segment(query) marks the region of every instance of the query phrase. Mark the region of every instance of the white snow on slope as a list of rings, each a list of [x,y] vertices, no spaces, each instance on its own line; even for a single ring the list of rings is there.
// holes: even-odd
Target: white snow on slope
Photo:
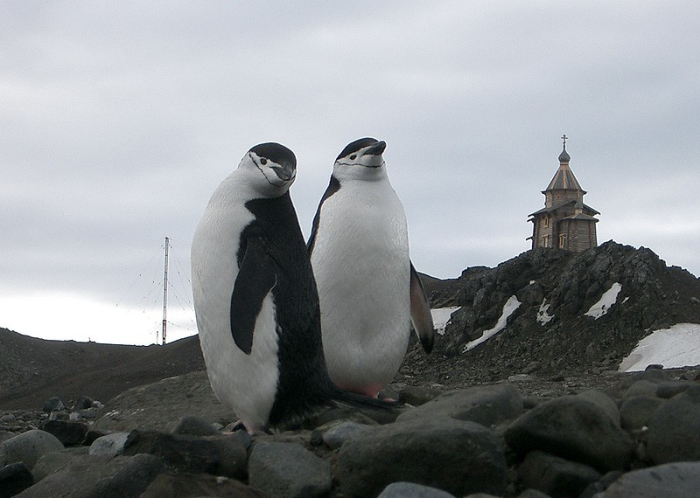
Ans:
[[[516,296],[511,296],[505,304],[501,315],[495,326],[491,329],[484,331],[481,337],[473,341],[471,341],[464,346],[462,353],[472,349],[495,335],[506,327],[507,320],[514,311],[521,305]]]
[[[552,304],[547,304],[546,299],[544,299],[540,306],[537,315],[537,319],[536,317],[537,322],[544,326],[552,320],[555,316],[549,315],[548,311]]]
[[[600,300],[591,307],[584,315],[592,317],[596,320],[607,313],[612,305],[616,303],[618,295],[622,288],[621,284],[615,282],[608,291],[607,291],[602,295]]]
[[[618,371],[625,372],[645,370],[648,365],[655,364],[660,364],[667,368],[671,368],[696,365],[700,364],[700,324],[681,323],[675,325],[668,329],[657,330],[640,341],[635,349],[621,363]]]
[[[439,335],[444,335],[446,326],[452,315],[455,311],[462,308],[458,306],[456,307],[450,307],[431,309],[431,313],[435,330]]]

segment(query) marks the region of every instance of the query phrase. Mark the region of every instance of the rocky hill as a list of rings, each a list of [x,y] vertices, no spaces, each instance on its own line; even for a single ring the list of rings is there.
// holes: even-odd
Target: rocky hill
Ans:
[[[470,371],[470,377],[496,379],[519,373],[549,376],[564,373],[596,373],[617,368],[621,360],[631,352],[640,340],[655,330],[666,328],[677,323],[700,323],[700,279],[678,267],[669,267],[654,252],[645,248],[637,249],[612,242],[579,254],[555,249],[540,249],[526,252],[492,269],[483,267],[467,268],[458,279],[444,280],[425,278],[425,287],[433,307],[459,306],[436,345],[438,355],[459,358],[458,362]],[[501,332],[477,347],[469,349],[470,344],[495,327],[505,311],[512,310]]]

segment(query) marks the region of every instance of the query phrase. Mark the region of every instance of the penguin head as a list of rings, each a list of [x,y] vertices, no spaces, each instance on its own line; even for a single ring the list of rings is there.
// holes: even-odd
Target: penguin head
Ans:
[[[278,143],[270,142],[256,145],[249,150],[239,164],[238,170],[246,176],[249,185],[254,192],[264,197],[272,198],[281,196],[287,191],[294,181],[296,176],[296,157],[290,149]]]
[[[386,169],[383,154],[386,147],[386,142],[367,137],[352,142],[346,146],[336,159],[334,166],[334,175],[338,180],[349,179],[372,180],[382,179],[386,177]]]

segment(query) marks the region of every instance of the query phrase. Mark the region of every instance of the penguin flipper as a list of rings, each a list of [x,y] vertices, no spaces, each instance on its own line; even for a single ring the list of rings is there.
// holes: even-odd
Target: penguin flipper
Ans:
[[[426,296],[419,276],[412,263],[410,265],[411,274],[410,283],[410,297],[411,321],[424,349],[428,354],[433,350],[435,331],[429,304]]]
[[[276,283],[276,276],[268,254],[261,239],[257,237],[250,237],[247,242],[245,253],[241,262],[238,275],[235,281],[231,299],[230,314],[230,324],[232,336],[238,348],[246,354],[251,355],[255,325],[264,300]]]

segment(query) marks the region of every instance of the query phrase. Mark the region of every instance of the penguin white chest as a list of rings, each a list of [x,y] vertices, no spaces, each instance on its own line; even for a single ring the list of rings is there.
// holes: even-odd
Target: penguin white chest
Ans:
[[[410,334],[410,264],[405,213],[399,200],[388,181],[375,182],[349,182],[325,200],[321,208],[311,260],[319,292],[324,351],[329,372],[334,382],[343,388],[372,394],[392,379],[405,354]]]
[[[234,411],[249,429],[256,430],[265,426],[275,398],[279,372],[277,362],[278,340],[275,316],[275,304],[271,293],[265,297],[256,321],[254,338],[251,354],[246,354],[235,344],[231,331],[231,319],[230,315],[232,291],[239,271],[236,257],[240,244],[240,237],[243,230],[254,218],[241,202],[217,203],[214,197],[195,233],[192,249],[192,273],[193,291],[201,346],[212,388],[219,400]]]

